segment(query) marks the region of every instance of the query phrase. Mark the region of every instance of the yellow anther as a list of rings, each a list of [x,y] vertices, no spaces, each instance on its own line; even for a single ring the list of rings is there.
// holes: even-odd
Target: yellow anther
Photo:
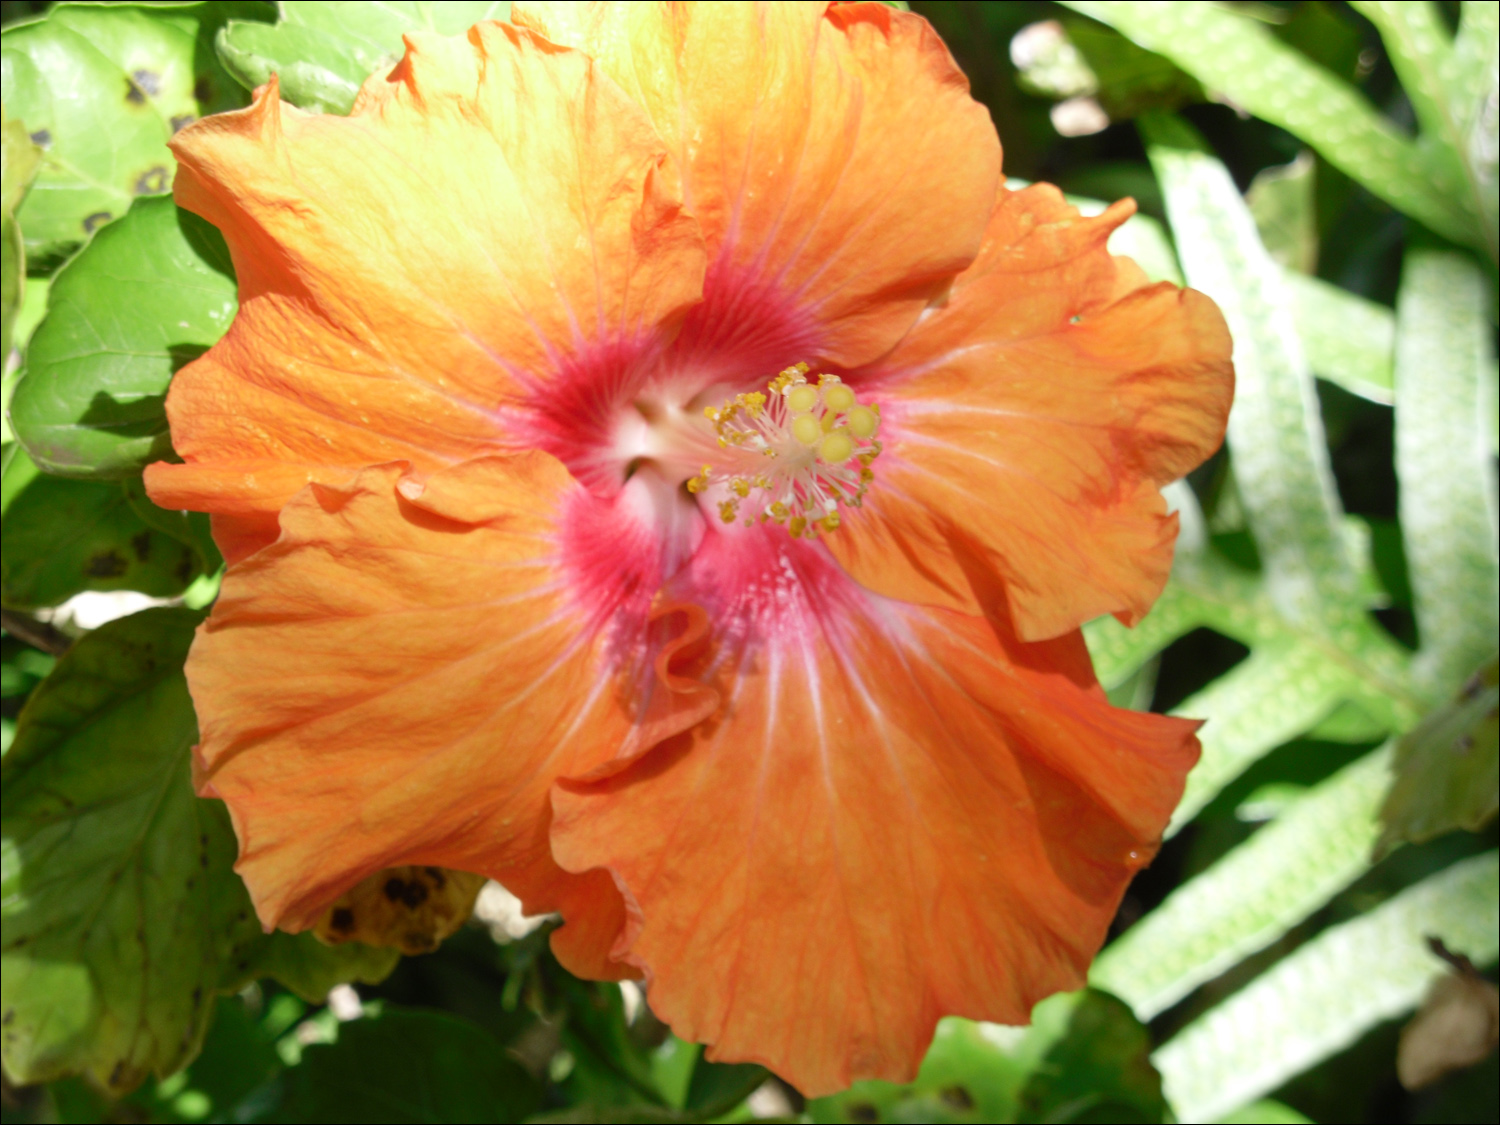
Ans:
[[[784,503],[777,501],[768,506],[767,512],[772,519],[779,523],[785,520],[789,516],[789,511],[787,507]]]
[[[801,516],[796,516],[790,520],[787,526],[788,532],[794,538],[800,538],[807,526],[808,522],[806,518]]]
[[[848,386],[841,383],[832,383],[831,385],[825,384],[822,390],[823,401],[829,410],[833,412],[843,412],[856,405],[857,399],[855,394]]]
[[[735,478],[730,483],[730,487],[733,492],[741,498],[745,498],[749,496],[751,489],[750,482],[743,478]]]
[[[734,501],[727,500],[719,503],[719,514],[722,521],[727,524],[733,523],[736,517],[738,504]]]
[[[836,510],[819,521],[820,526],[824,532],[832,532],[838,529],[840,525],[840,516]]]
[[[787,409],[795,414],[807,413],[817,406],[819,399],[819,389],[804,383],[793,387],[785,394]]]
[[[792,420],[790,428],[793,438],[804,446],[812,446],[818,443],[823,435],[823,429],[819,419],[810,414],[801,414],[795,416]]]
[[[847,461],[854,455],[855,447],[852,440],[844,430],[840,429],[830,433],[822,439],[818,451],[818,459],[826,464],[836,465]]]
[[[869,407],[862,405],[855,405],[848,412],[846,420],[851,431],[855,436],[863,440],[868,440],[874,436],[878,429],[880,421],[878,414]]]

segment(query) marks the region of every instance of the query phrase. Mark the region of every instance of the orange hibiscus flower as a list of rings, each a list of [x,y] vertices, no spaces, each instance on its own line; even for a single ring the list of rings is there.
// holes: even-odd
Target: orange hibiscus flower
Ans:
[[[560,911],[555,953],[582,976],[646,978],[653,1010],[716,1058],[760,1060],[812,1095],[867,1077],[910,1077],[943,1014],[1019,1023],[1043,995],[1079,985],[1130,876],[1149,859],[1197,752],[1193,723],[1110,708],[1095,679],[1077,626],[1097,614],[1138,618],[1164,584],[1177,525],[1158,492],[1219,444],[1231,393],[1228,334],[1209,300],[1147,279],[1104,247],[1131,204],[1084,220],[1050,186],[1005,191],[993,126],[926,22],[878,4],[515,4],[514,25],[480,24],[463,37],[411,36],[401,64],[367,82],[349,118],[306,114],[279,101],[274,80],[246,110],[207,119],[178,133],[176,199],[223,229],[238,272],[241,311],[224,340],[177,375],[167,402],[180,463],[152,465],[147,484],[159,505],[208,511],[231,567],[187,666],[201,725],[199,791],[227,801],[240,839],[240,870],[266,926],[306,929],[349,887],[385,866],[434,864],[498,878],[533,912]]]

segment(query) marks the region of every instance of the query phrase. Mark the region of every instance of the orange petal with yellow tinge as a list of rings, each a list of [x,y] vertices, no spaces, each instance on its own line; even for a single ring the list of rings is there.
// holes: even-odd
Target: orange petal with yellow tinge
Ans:
[[[308,928],[338,896],[379,868],[424,864],[484,874],[514,890],[532,914],[560,909],[568,920],[556,939],[560,956],[576,971],[595,976],[620,975],[606,957],[623,921],[620,897],[606,874],[565,875],[548,848],[548,789],[558,776],[588,772],[610,759],[644,721],[658,737],[669,737],[702,715],[701,685],[658,685],[649,680],[652,653],[643,644],[648,594],[632,599],[583,580],[571,555],[569,525],[607,522],[611,513],[545,454],[470,461],[424,477],[400,463],[365,469],[344,486],[312,485],[281,512],[279,539],[229,570],[219,599],[192,648],[186,669],[202,732],[195,773],[200,790],[226,800],[240,841],[239,869],[266,926]],[[649,581],[653,559],[633,557],[618,538],[615,562],[622,572],[639,563]]]
[[[770,371],[800,356],[850,365],[871,360],[888,348],[977,251],[999,172],[1000,148],[986,110],[970,98],[968,83],[927,21],[877,3],[629,3],[515,3],[513,20],[587,53],[646,110],[681,169],[686,204],[702,225],[712,261],[702,316],[720,332],[733,330],[736,346],[780,319],[788,336]]]
[[[1033,640],[1056,636],[1106,612],[1132,624],[1153,604],[1168,576],[1177,528],[1159,490],[1210,457],[1222,440],[1233,390],[1230,340],[1220,311],[1206,296],[1168,284],[1148,285],[1135,263],[1109,256],[1105,239],[1134,209],[1128,202],[1085,220],[1049,185],[1001,194],[980,257],[887,359],[858,377],[882,406],[884,452],[864,508],[850,517],[828,546],[856,579],[889,597],[978,611],[969,570],[1000,576],[1020,637]]]
[[[719,716],[653,751],[628,769],[596,782],[562,781],[554,794],[553,853],[567,870],[608,867],[625,893],[631,921],[615,952],[647,975],[652,1008],[684,1039],[707,1041],[713,1059],[761,1061],[812,1097],[863,1079],[909,1080],[922,1058],[937,1020],[946,1014],[1024,1024],[1034,1003],[1056,990],[1080,987],[1131,875],[1150,858],[1197,754],[1195,723],[1111,708],[1095,682],[1078,632],[1039,644],[1020,643],[998,610],[987,619],[890,602],[856,587],[819,548],[764,528],[714,538],[678,586],[711,609],[718,646],[712,663],[726,703]]]
[[[339,470],[398,460],[429,469],[507,446],[505,409],[568,369],[605,351],[617,362],[664,347],[684,309],[700,298],[705,255],[696,223],[684,213],[665,149],[648,119],[590,60],[509,25],[486,23],[457,38],[412,33],[402,62],[367,81],[350,116],[308,114],[279,101],[274,78],[245,110],[208,117],[176,134],[176,200],[223,230],[239,277],[240,312],[225,339],[174,378],[167,405],[175,447],[187,464],[153,466],[147,479],[152,494],[169,507],[274,512],[308,479],[338,481]]]

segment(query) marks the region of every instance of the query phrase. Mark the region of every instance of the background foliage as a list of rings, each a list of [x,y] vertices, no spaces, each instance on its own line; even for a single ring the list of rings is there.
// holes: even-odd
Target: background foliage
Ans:
[[[655,1021],[635,990],[571,979],[492,887],[473,921],[429,956],[260,933],[232,870],[233,838],[220,805],[191,796],[187,762],[196,727],[180,668],[194,625],[215,595],[221,562],[201,518],[155,508],[140,489],[141,466],[171,453],[162,400],[173,373],[219,338],[235,312],[234,274],[217,231],[171,204],[169,135],[197,116],[236,106],[274,70],[291,102],[346,113],[361,79],[396,56],[410,26],[450,32],[509,10],[494,3],[4,3],[3,438],[3,1040],[5,1121],[691,1121],[1492,1121],[1498,1119],[1493,972],[1497,951],[1496,159],[1497,3],[913,3],[943,34],[997,122],[1011,178],[1057,181],[1086,212],[1130,194],[1142,209],[1114,238],[1152,274],[1202,288],[1225,310],[1235,338],[1238,394],[1225,451],[1171,491],[1184,528],[1168,592],[1136,630],[1096,621],[1087,632],[1100,677],[1118,704],[1206,718],[1203,754],[1158,860],[1131,887],[1087,991],[1044,1001],[1027,1030],[945,1020],[913,1085],[869,1083],[811,1104],[755,1067],[710,1065]]]

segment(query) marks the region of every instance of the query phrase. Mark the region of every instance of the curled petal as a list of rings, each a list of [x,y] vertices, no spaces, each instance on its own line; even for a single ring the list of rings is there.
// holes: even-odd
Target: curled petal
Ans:
[[[608,867],[625,893],[631,920],[614,953],[647,975],[653,1009],[684,1038],[707,1041],[712,1059],[762,1061],[812,1097],[866,1078],[909,1080],[944,1014],[1023,1024],[1037,999],[1080,984],[1132,874],[1150,858],[1198,749],[1192,723],[1111,708],[1094,681],[1080,635],[1022,644],[999,612],[987,619],[891,602],[861,590],[815,547],[754,531],[712,538],[689,576],[674,585],[710,608],[716,624],[714,664],[726,699],[721,714],[600,781],[562,781],[554,794],[553,853],[569,871]]]
[[[188,463],[154,469],[150,488],[172,506],[228,512],[275,512],[307,478],[337,483],[343,470],[400,459],[429,470],[504,446],[506,409],[563,371],[605,353],[615,362],[658,350],[671,337],[684,309],[699,299],[705,257],[696,223],[684,213],[664,146],[644,114],[584,56],[507,25],[486,23],[454,39],[413,32],[398,66],[367,81],[350,116],[306,114],[279,101],[275,79],[259,91],[251,108],[204,119],[176,135],[176,199],[224,231],[239,280],[240,312],[225,339],[175,377],[167,402],[175,447]]]
[[[645,606],[581,584],[568,561],[571,525],[610,519],[610,513],[544,454],[473,460],[424,477],[400,462],[363,470],[343,486],[312,485],[281,512],[279,539],[233,567],[188,659],[187,672],[202,731],[195,772],[200,791],[226,800],[241,842],[239,869],[265,925],[297,930],[311,926],[333,901],[376,870],[406,865],[450,868],[495,877],[520,896],[531,914],[560,910],[567,921],[557,938],[559,953],[577,972],[617,976],[606,955],[623,922],[622,903],[605,872],[566,874],[555,865],[548,847],[548,789],[558,776],[584,773],[609,760],[646,719],[660,738],[691,722],[696,700],[674,714],[643,681]],[[655,566],[620,543],[615,562],[621,570]]]
[[[1177,528],[1159,489],[1205,460],[1222,441],[1233,387],[1229,337],[1220,312],[1206,296],[1166,284],[1148,285],[1134,263],[1110,257],[1104,241],[1133,210],[1127,202],[1094,219],[1083,219],[1048,185],[1001,193],[980,257],[887,359],[862,376],[882,403],[886,449],[865,506],[828,545],[852,575],[871,588],[892,597],[979,611],[967,569],[977,567],[1001,578],[1020,637],[1054,637],[1106,612],[1132,623],[1151,606],[1167,578]]]
[[[645,109],[681,168],[687,204],[702,225],[712,261],[704,302],[683,331],[700,357],[730,347],[775,352],[770,372],[794,358],[821,358],[848,365],[871,360],[894,343],[928,301],[973,259],[999,172],[1000,148],[986,110],[970,98],[968,83],[927,21],[881,4],[769,3],[516,3],[513,19],[589,54]]]

